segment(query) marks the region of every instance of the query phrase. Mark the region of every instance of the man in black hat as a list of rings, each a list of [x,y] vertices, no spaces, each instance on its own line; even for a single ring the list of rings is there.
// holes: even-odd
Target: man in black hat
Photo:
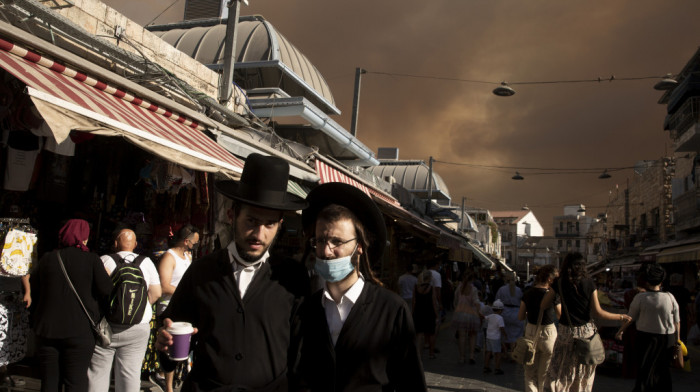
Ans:
[[[382,215],[375,203],[359,189],[342,183],[327,183],[312,189],[307,198],[311,206],[302,213],[303,228],[316,255],[315,270],[325,281],[324,288],[307,299],[301,312],[303,339],[300,369],[302,390],[323,392],[328,391],[427,391],[422,366],[415,343],[415,334],[410,310],[405,302],[396,294],[384,288],[372,271],[372,265],[378,263],[386,245],[386,229]]]
[[[216,183],[217,191],[236,202],[229,214],[233,222],[233,240],[227,247],[193,262],[180,282],[164,314],[164,327],[159,330],[156,348],[166,354],[173,341],[171,336],[166,330],[174,321],[191,323],[197,330],[192,339],[194,358],[192,369],[181,391],[230,390],[255,391],[288,391],[288,371],[295,356],[295,327],[296,301],[292,295],[276,282],[270,279],[269,250],[281,226],[284,211],[302,210],[308,205],[304,200],[286,192],[289,169],[288,163],[280,158],[251,154],[246,161],[240,182],[222,181]],[[161,362],[166,369],[175,367],[174,363],[161,354]]]

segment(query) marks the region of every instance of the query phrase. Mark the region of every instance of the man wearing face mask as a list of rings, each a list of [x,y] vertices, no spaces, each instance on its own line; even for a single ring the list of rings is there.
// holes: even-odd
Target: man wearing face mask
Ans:
[[[286,192],[290,166],[281,158],[250,154],[246,160],[240,182],[220,181],[216,183],[217,191],[235,202],[228,215],[232,219],[233,239],[227,247],[195,261],[182,278],[164,314],[164,327],[159,330],[155,349],[162,351],[161,364],[167,369],[174,368],[175,362],[167,360],[167,353],[173,342],[172,337],[166,330],[174,321],[191,322],[197,331],[192,338],[194,357],[192,369],[182,387],[182,391],[236,390],[249,391],[287,391],[290,383],[294,384],[291,373],[296,359],[295,319],[297,303],[292,295],[276,282],[270,279],[269,250],[281,226],[284,212],[304,209],[308,205],[304,200]]]
[[[326,281],[324,288],[307,299],[301,312],[303,342],[300,367],[301,391],[427,391],[422,367],[415,341],[415,334],[410,310],[399,296],[383,287],[371,270],[371,264],[379,262],[386,244],[386,230],[381,212],[372,200],[357,188],[341,183],[326,183],[312,190],[307,198],[311,206],[301,214],[303,227],[316,256],[315,271]]]

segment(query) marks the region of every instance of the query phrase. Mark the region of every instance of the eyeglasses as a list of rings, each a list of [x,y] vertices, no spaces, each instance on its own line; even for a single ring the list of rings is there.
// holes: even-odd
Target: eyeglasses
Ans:
[[[325,238],[321,237],[317,238],[313,236],[310,240],[311,247],[315,249],[319,247],[323,248],[327,245],[332,250],[336,248],[352,241],[357,240],[357,237],[344,241],[338,238]]]

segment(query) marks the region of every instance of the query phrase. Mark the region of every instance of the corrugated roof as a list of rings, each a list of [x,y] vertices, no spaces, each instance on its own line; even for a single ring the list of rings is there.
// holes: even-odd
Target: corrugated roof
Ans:
[[[399,184],[420,198],[427,198],[428,180],[430,173],[429,167],[423,161],[408,161],[403,164],[384,164],[367,168],[376,176],[385,180],[389,177],[393,177]],[[451,199],[448,187],[442,178],[433,169],[432,173],[431,192],[432,199],[449,201]]]
[[[237,29],[237,36],[235,60],[236,79],[244,89],[279,87],[291,96],[304,96],[327,113],[339,114],[329,87],[322,75],[305,55],[294,46],[267,21],[261,16],[244,16],[239,18]],[[149,26],[149,30],[171,45],[200,62],[212,68],[217,68],[223,66],[224,42],[226,31],[226,19],[208,19],[157,26]]]

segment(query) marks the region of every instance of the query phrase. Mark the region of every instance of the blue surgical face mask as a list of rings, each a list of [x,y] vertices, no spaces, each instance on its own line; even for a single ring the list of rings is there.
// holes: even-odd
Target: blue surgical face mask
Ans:
[[[329,260],[316,257],[316,260],[314,268],[317,273],[325,280],[332,283],[340,281],[347,277],[355,268],[352,262],[352,257],[357,249],[357,245],[354,250],[350,255],[343,257]]]

